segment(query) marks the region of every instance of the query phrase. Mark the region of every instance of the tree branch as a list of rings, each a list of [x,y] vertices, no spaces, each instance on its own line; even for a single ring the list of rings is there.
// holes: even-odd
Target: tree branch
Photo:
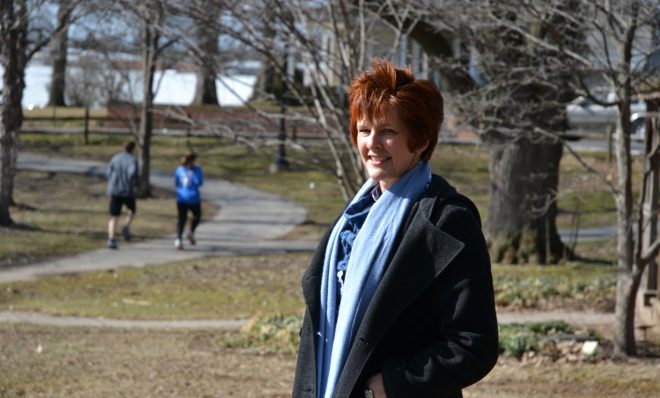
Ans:
[[[640,259],[642,263],[642,264],[646,265],[647,264],[656,257],[660,251],[660,239],[656,239],[643,253],[643,254]]]

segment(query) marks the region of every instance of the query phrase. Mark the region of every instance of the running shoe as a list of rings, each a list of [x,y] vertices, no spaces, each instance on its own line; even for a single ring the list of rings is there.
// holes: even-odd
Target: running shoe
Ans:
[[[130,230],[128,225],[127,225],[123,227],[121,232],[123,237],[126,242],[131,241],[132,236],[131,235]]]

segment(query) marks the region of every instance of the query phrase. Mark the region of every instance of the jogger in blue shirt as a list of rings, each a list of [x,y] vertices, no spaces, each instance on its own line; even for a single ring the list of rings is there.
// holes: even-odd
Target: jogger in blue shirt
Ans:
[[[182,238],[187,218],[188,211],[191,211],[193,216],[191,221],[190,232],[186,235],[191,245],[195,245],[196,241],[194,235],[201,218],[201,198],[199,188],[203,183],[203,172],[200,166],[195,165],[196,153],[190,152],[182,157],[181,161],[175,172],[175,182],[177,201],[178,220],[177,227],[177,238],[175,242],[175,246],[177,250],[183,250],[183,242]]]

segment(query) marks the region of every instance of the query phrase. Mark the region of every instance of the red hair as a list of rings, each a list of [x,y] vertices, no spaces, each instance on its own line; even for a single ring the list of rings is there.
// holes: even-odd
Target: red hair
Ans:
[[[397,105],[399,116],[411,133],[408,143],[409,150],[413,151],[429,143],[420,156],[422,160],[429,160],[437,144],[439,129],[444,117],[442,95],[434,83],[428,80],[416,80],[409,66],[405,69],[395,67],[391,62],[385,59],[375,58],[370,70],[360,73],[352,82],[349,87],[348,93],[350,116],[350,132],[353,143],[357,143],[357,122],[361,119],[376,120],[382,118],[388,105]]]

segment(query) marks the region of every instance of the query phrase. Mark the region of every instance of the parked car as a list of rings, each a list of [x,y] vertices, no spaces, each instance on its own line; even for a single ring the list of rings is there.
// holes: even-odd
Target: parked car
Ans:
[[[618,109],[614,106],[606,107],[596,104],[585,98],[580,96],[567,105],[566,109],[567,113],[569,129],[583,132],[606,133],[615,127],[618,114]],[[646,102],[639,100],[631,103],[631,138],[635,140],[644,140],[645,128]]]

